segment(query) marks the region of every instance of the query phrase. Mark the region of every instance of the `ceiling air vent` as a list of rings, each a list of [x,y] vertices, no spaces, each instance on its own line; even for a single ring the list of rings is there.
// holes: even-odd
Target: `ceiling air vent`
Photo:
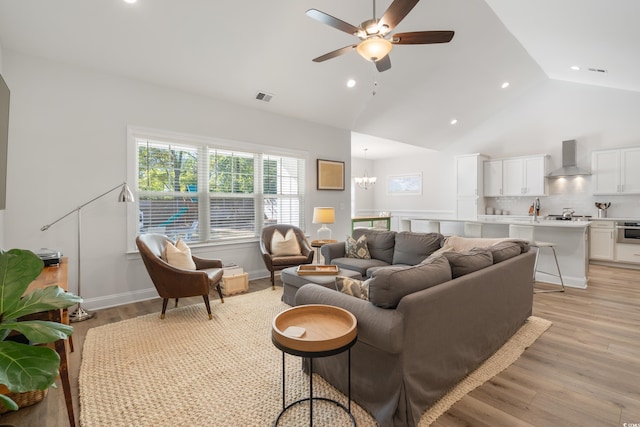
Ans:
[[[261,101],[268,102],[273,98],[273,95],[265,92],[257,92],[256,97],[256,99]]]

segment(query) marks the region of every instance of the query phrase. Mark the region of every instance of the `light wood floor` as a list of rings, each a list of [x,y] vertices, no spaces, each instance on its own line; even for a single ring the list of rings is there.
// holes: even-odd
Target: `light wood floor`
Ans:
[[[585,290],[568,288],[566,293],[535,294],[534,299],[534,315],[553,321],[553,326],[522,355],[513,365],[457,403],[434,424],[438,426],[622,426],[626,423],[640,423],[640,271],[590,265],[589,288]],[[71,355],[70,375],[73,386],[75,412],[78,419],[78,378],[83,341],[89,328],[123,320],[150,313],[160,313],[161,301],[157,299],[98,311],[95,319],[75,324],[74,342],[76,351]],[[43,402],[0,417],[0,421],[22,427],[56,427],[68,425],[62,390],[61,387],[50,391]],[[251,292],[269,287],[268,280],[262,279],[250,283]],[[181,301],[181,305],[200,302],[201,298],[192,298]],[[211,303],[213,312],[219,301],[215,300]],[[272,420],[265,420],[265,426],[271,425]]]

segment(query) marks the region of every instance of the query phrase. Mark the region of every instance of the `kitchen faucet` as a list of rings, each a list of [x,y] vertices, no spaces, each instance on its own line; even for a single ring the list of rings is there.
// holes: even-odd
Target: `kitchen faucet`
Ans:
[[[538,222],[537,218],[539,213],[540,207],[540,202],[539,198],[536,198],[534,202],[533,217],[533,222]]]

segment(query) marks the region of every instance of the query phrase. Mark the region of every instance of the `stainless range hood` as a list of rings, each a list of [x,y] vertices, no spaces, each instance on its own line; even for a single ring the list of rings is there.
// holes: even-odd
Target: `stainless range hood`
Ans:
[[[562,167],[553,171],[546,176],[551,177],[576,176],[583,175],[591,175],[590,171],[578,167],[576,159],[576,140],[567,140],[562,142]]]

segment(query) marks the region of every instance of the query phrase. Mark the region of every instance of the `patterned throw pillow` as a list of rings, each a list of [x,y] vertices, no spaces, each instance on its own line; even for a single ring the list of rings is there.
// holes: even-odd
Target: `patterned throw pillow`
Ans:
[[[347,236],[345,243],[345,254],[347,258],[371,259],[366,240],[366,236],[362,235],[357,241],[350,236]]]
[[[336,290],[342,293],[362,299],[368,301],[368,286],[369,280],[363,281],[343,276],[336,276]]]

